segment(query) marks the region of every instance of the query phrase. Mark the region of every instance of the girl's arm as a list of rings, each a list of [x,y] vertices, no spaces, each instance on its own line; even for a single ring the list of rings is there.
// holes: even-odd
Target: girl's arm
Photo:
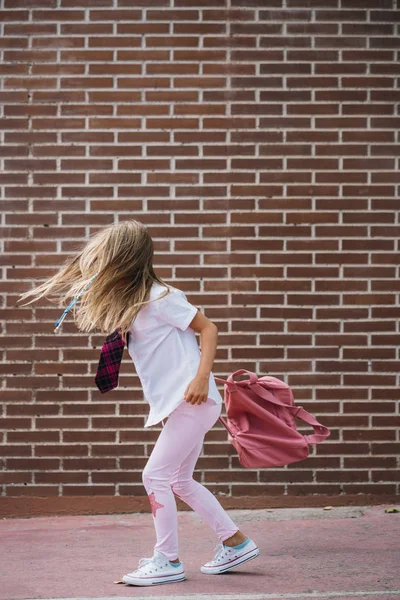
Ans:
[[[188,385],[185,392],[184,399],[193,404],[200,404],[207,401],[209,385],[209,379],[216,353],[218,336],[218,327],[202,313],[198,311],[189,326],[195,331],[200,333],[201,343],[201,357],[196,376]]]

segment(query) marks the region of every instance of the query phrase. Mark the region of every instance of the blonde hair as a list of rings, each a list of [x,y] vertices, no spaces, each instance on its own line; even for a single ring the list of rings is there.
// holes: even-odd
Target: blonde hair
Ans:
[[[155,273],[152,265],[153,253],[153,242],[146,226],[139,221],[129,220],[103,228],[92,235],[81,251],[75,256],[68,258],[64,267],[40,285],[20,295],[19,302],[32,298],[26,305],[46,296],[50,302],[65,303],[77,296],[89,279],[95,277],[74,308],[72,313],[77,326],[82,331],[90,331],[97,328],[103,333],[110,334],[120,327],[122,336],[126,341],[126,334],[142,306],[154,301],[148,300],[152,283],[157,282],[166,287],[167,291],[158,298],[164,297],[169,291],[167,284]]]

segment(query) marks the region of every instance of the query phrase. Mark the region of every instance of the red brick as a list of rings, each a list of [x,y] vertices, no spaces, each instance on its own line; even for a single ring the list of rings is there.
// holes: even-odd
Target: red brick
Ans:
[[[176,197],[188,197],[192,196],[199,197],[197,196],[206,197],[225,197],[227,194],[227,190],[226,186],[196,186],[192,185],[188,187],[186,186],[177,186],[176,191]]]
[[[338,35],[339,36],[332,36],[316,37],[314,40],[315,46],[317,49],[322,48],[338,48],[340,49],[348,47],[366,48],[367,42],[367,37],[361,37],[363,36],[355,37],[357,36],[350,37],[352,36],[347,37]]]
[[[83,75],[85,70],[84,65],[76,64],[37,64],[32,66],[32,75]]]
[[[290,74],[311,74],[311,65],[306,63],[299,63],[295,64],[291,63],[284,64],[280,63],[267,63],[260,65],[260,74]]]
[[[24,75],[28,74],[28,65],[19,64],[19,65],[6,64],[2,64],[1,66],[0,64],[0,75],[16,74],[20,75]]]
[[[367,130],[363,131],[343,131],[343,140],[346,142],[394,142],[395,139],[392,131],[380,131]]]
[[[112,106],[108,105],[98,105],[78,104],[74,105],[72,104],[69,104],[61,106],[61,116],[72,115],[80,115],[84,116],[99,115],[112,115],[113,111]]]
[[[146,65],[146,75],[163,74],[173,75],[198,74],[200,68],[198,64],[194,63],[161,63],[157,64],[150,64]]]
[[[83,102],[85,99],[85,94],[82,90],[74,91],[69,91],[65,90],[61,91],[53,90],[52,91],[36,92],[32,93],[34,103],[39,102]]]
[[[5,157],[14,157],[27,156],[29,151],[29,148],[25,146],[26,147],[15,145],[16,146],[8,145],[3,145],[0,149],[0,156]]]
[[[166,146],[149,146],[147,149],[147,154],[149,157],[158,156],[199,156],[199,151],[196,146],[192,146],[174,145],[170,144]]]
[[[239,172],[219,173],[211,173],[204,172],[203,177],[205,183],[255,183],[256,176],[254,172],[250,173]]]
[[[302,128],[310,128],[310,119],[306,118],[278,117],[273,117],[271,118],[260,118],[260,127],[270,128],[271,127],[279,127],[291,129]]]
[[[174,132],[174,141],[178,142],[189,143],[197,142],[212,143],[222,143],[226,141],[226,131],[200,131],[196,132],[196,137],[194,141],[193,132],[185,131],[179,132]]]
[[[339,56],[338,52],[333,50],[287,50],[287,61],[316,61],[320,62],[324,61],[331,62],[335,62],[338,60]]]
[[[168,142],[170,138],[169,132],[161,131],[138,131],[136,132],[122,132],[118,134],[118,142],[123,143],[137,143],[164,142]]]
[[[367,72],[367,65],[362,63],[351,64],[349,63],[339,63],[334,65],[325,63],[315,65],[315,75],[347,75],[351,74],[362,75]]]
[[[94,198],[101,197],[99,198],[109,197],[113,196],[113,188],[109,187],[90,187],[86,186],[78,187],[77,186],[73,187],[64,186],[62,189],[62,197],[85,197],[89,198],[96,197]]]
[[[65,77],[60,79],[60,86],[63,88],[73,88],[77,87],[82,88],[109,88],[113,87],[113,79],[110,77],[95,77],[69,78]]]
[[[307,156],[311,155],[311,146],[304,144],[265,144],[267,145],[260,144],[260,155],[263,155],[267,156],[271,155],[282,156]]]
[[[383,87],[390,88],[394,87],[394,80],[390,77],[353,77],[349,78],[343,77],[342,80],[342,85],[345,87],[368,87],[378,87],[382,88]]]
[[[27,48],[28,46],[28,40],[20,37],[4,37],[0,38],[0,49],[3,48],[7,49],[8,48]]]
[[[364,10],[325,10],[317,10],[315,13],[316,20],[319,21],[358,21],[367,21],[367,12]]]
[[[322,34],[329,35],[336,35],[339,30],[339,23],[303,23],[287,23],[286,29],[288,34],[301,35],[309,34],[313,35],[317,34],[322,35]]]
[[[275,61],[281,63],[283,62],[283,51],[279,50],[257,50],[233,50],[231,53],[231,61],[252,61],[256,62],[263,61],[266,63]]]
[[[139,10],[113,10],[111,14],[109,10],[89,10],[89,17],[90,21],[110,21],[110,14],[117,21],[123,21],[125,20],[130,21],[134,21],[141,20],[142,16],[142,12]]]
[[[147,183],[156,183],[175,184],[190,183],[195,184],[199,182],[199,173],[181,173],[159,172],[151,172],[147,174]]]
[[[18,62],[29,61],[35,62],[42,61],[53,62],[56,60],[57,54],[54,50],[12,50],[4,52],[4,61],[9,62],[17,61]]]
[[[224,36],[220,35],[221,36],[203,36],[203,44],[205,48],[219,48],[226,47],[234,49],[239,47],[252,48],[256,47],[257,43],[255,36],[227,36],[229,35]]]
[[[179,104],[174,107],[174,115],[215,115],[213,114],[221,115],[225,115],[226,111],[226,106],[222,104],[219,105],[215,104],[190,104],[186,105],[182,104]]]
[[[370,37],[370,49],[379,48],[391,48],[396,49],[400,48],[400,41],[397,36],[395,37]]]
[[[260,37],[260,47],[277,48],[306,48],[311,46],[311,37],[299,36],[287,37],[283,36],[275,37],[269,36],[264,37]]]
[[[174,88],[211,88],[226,87],[226,77],[206,77],[202,76],[197,78],[183,77],[174,77],[173,84]]]
[[[266,88],[271,87],[273,88],[278,87],[282,87],[282,77],[255,77],[232,77],[231,82],[232,87],[236,87],[240,88],[244,87],[249,88]]]
[[[146,91],[145,93],[146,101],[153,102],[170,102],[175,101],[176,103],[181,102],[197,102],[199,97],[198,93],[197,91],[185,90],[184,91],[178,90],[170,90],[166,91]]]
[[[32,10],[32,16],[33,20],[45,21],[49,20],[54,21],[75,21],[84,20],[85,14],[83,10]]]
[[[185,21],[198,21],[200,17],[200,12],[197,10],[165,10],[161,11],[157,10],[147,10],[147,19],[150,21],[160,21],[173,22],[182,20]]]
[[[25,159],[21,159],[17,160],[13,159],[5,160],[5,168],[11,170],[27,170],[31,171],[40,170],[55,170],[56,166],[56,160]]]
[[[113,60],[113,50],[64,50],[60,53],[62,61],[71,62],[75,61],[78,62],[94,62],[98,61],[100,62],[109,61]]]
[[[199,47],[199,38],[195,36],[164,36],[166,37],[158,36],[147,36],[145,40],[146,49],[147,48],[157,47],[180,48],[182,47],[189,48]]]
[[[135,105],[131,104],[127,105],[118,106],[117,111],[118,116],[133,115],[140,115],[144,116],[153,115],[169,115],[169,106],[165,104],[165,105],[158,104],[156,105],[141,104]]]
[[[316,115],[320,114],[327,115],[327,114],[336,115],[339,113],[339,106],[334,104],[318,104],[314,103],[314,104],[287,105],[287,114],[292,115]]]
[[[94,36],[89,38],[89,48],[103,47],[110,48],[140,48],[141,44],[141,38],[138,34],[137,36]]]
[[[61,138],[63,143],[88,143],[92,142],[94,143],[113,142],[114,134],[110,132],[93,132],[80,131],[76,132],[68,132],[62,133]]]
[[[61,170],[100,170],[112,169],[112,161],[107,159],[84,159],[80,158],[78,159],[71,159],[61,160]]]
[[[25,77],[14,78],[5,78],[4,83],[5,87],[10,88],[22,88],[33,89],[48,88],[52,88],[56,87],[56,79],[48,78],[34,78],[30,77],[24,78]]]
[[[190,169],[224,169],[226,166],[226,160],[206,159],[188,159],[186,158],[182,160],[177,158],[176,162],[176,168],[185,170]]]
[[[2,9],[1,15],[0,18],[1,21],[21,21],[28,20],[29,18],[29,13],[26,9],[26,11],[18,10],[12,10]]]
[[[27,92],[23,91],[14,92],[8,91],[0,91],[0,100],[5,103],[7,102],[12,103],[23,103],[28,101],[28,96]]]
[[[57,118],[49,119],[43,118],[41,119],[37,118],[32,120],[32,124],[33,128],[42,129],[80,129],[84,128],[84,119],[62,118]]]
[[[237,102],[244,101],[250,102],[255,100],[255,90],[237,90],[233,91],[219,90],[206,91],[203,92],[203,99],[208,102],[225,102],[228,100],[233,100]]]
[[[57,24],[45,23],[4,23],[4,36],[11,36],[15,35],[19,36],[50,35],[57,35]]]
[[[60,26],[60,31],[62,35],[66,34],[85,35],[108,35],[113,33],[113,22],[107,23],[62,23]]]
[[[65,37],[55,35],[54,37],[48,36],[33,37],[32,42],[32,47],[37,48],[56,48],[58,49],[75,47],[73,48],[83,48],[85,44],[85,37],[69,37],[65,36]]]
[[[170,87],[170,79],[165,77],[134,77],[130,78],[126,77],[119,77],[118,80],[118,88],[166,88]]]
[[[103,103],[124,102],[140,102],[141,98],[141,92],[134,92],[130,91],[128,92],[113,90],[111,91],[98,91],[88,92],[89,102],[97,103],[99,102]]]
[[[131,145],[123,146],[120,144],[116,145],[90,145],[90,156],[110,156],[112,157],[117,156],[141,156],[142,152],[142,149],[140,145],[134,146]]]
[[[233,21],[240,21],[245,20],[254,21],[256,13],[252,10],[248,10],[247,7],[240,8],[236,9],[231,9],[224,7],[224,12],[223,14],[224,18],[229,19]],[[216,21],[221,19],[221,13],[219,9],[209,8],[211,9],[202,9],[202,18],[205,22],[206,20]]]
[[[6,117],[25,116],[40,116],[44,115],[51,116],[56,116],[57,112],[57,107],[49,105],[4,105],[4,114]]]
[[[149,159],[140,159],[126,160],[120,159],[118,165],[120,170],[137,170],[141,171],[143,170],[164,169],[168,169],[170,165],[169,159]]]
[[[226,33],[226,23],[203,23],[173,23],[173,34],[193,35],[218,35]]]
[[[140,119],[136,118],[90,118],[89,121],[89,129],[136,129],[140,128]]]

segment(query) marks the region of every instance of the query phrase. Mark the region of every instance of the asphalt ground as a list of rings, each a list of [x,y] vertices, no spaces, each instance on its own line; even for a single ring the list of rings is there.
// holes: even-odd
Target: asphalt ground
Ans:
[[[179,556],[185,567],[186,581],[150,587],[140,587],[117,583],[123,575],[137,568],[139,559],[152,556],[155,539],[152,513],[145,513],[2,519],[0,523],[0,600],[122,600],[127,598],[161,600],[172,598],[176,600],[292,600],[303,599],[324,600],[400,600],[400,513],[387,513],[384,509],[400,506],[383,504],[374,506],[315,508],[291,508],[252,510],[230,510],[229,514],[244,533],[254,539],[260,550],[259,556],[229,572],[219,575],[206,575],[200,572],[200,565],[214,556],[214,548],[219,541],[212,530],[192,511],[178,511],[179,543]]]

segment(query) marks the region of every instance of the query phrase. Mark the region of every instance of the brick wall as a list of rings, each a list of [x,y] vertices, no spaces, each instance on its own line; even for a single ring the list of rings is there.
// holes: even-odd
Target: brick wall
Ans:
[[[3,0],[1,45],[2,53],[2,232],[1,330],[4,340],[2,405],[3,502],[9,497],[123,496],[128,500],[146,498],[140,474],[162,426],[142,429],[148,410],[132,363],[125,358],[118,391],[101,396],[92,382],[103,336],[79,333],[69,319],[58,336],[53,333],[53,323],[61,311],[46,303],[31,307],[14,306],[19,293],[27,289],[31,281],[49,276],[90,232],[114,221],[136,218],[148,224],[155,241],[157,272],[180,288],[219,326],[220,336],[214,374],[222,377],[241,367],[282,378],[293,387],[295,399],[331,429],[331,437],[313,449],[308,459],[285,468],[252,470],[242,468],[221,424],[209,431],[194,476],[226,501],[242,497],[268,502],[302,504],[312,495],[351,498],[356,495],[395,496],[399,490],[399,198],[399,9],[389,0]],[[301,432],[312,432],[298,422]]]

